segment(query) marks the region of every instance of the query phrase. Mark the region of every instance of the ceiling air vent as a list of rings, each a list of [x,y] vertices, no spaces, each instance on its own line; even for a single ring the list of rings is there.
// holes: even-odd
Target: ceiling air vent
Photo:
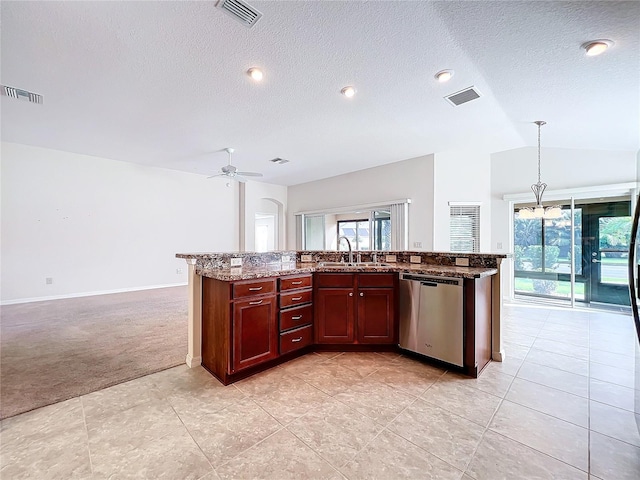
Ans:
[[[450,95],[443,97],[454,106],[458,106],[468,102],[477,99],[482,95],[475,89],[476,88],[472,86],[465,89]]]
[[[24,90],[12,87],[1,85],[1,91],[2,95],[16,99],[28,101],[32,103],[41,104],[43,103],[43,98],[41,95]]]
[[[253,27],[261,17],[263,15],[253,7],[240,0],[220,0],[216,6],[241,23],[249,28]]]
[[[289,160],[278,157],[270,160],[269,161],[276,164],[284,164],[289,162]]]

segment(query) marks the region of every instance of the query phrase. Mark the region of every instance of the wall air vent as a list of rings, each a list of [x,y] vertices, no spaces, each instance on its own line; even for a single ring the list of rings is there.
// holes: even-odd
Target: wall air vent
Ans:
[[[6,86],[4,85],[0,85],[0,88],[2,95],[12,98],[32,102],[30,103],[43,104],[43,98],[41,95],[24,90],[13,87]]]
[[[219,0],[216,6],[229,15],[244,25],[249,28],[253,27],[261,17],[262,13],[258,11],[253,7],[241,0]]]
[[[454,106],[458,106],[481,97],[481,93],[472,86],[460,91],[444,97],[448,102]]]
[[[270,162],[278,164],[284,164],[289,162],[289,160],[277,157],[278,158],[276,158],[269,160]]]

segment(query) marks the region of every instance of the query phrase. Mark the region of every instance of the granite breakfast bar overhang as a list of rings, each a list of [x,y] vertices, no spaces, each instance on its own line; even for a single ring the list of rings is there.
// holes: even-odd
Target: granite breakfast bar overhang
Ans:
[[[202,281],[203,277],[229,282],[242,280],[277,277],[299,274],[312,274],[316,272],[340,272],[340,267],[322,267],[322,262],[346,261],[347,252],[323,251],[276,251],[268,252],[177,253],[175,257],[185,259],[188,265],[188,350],[185,363],[191,368],[201,365],[202,361]],[[502,347],[501,323],[501,306],[502,302],[500,274],[502,259],[507,258],[509,254],[484,254],[466,253],[398,251],[394,252],[377,252],[379,256],[396,261],[386,261],[383,266],[345,267],[345,271],[352,273],[359,272],[379,272],[414,273],[435,276],[474,279],[491,277],[491,358],[495,361],[502,361],[505,354]],[[363,251],[361,261],[374,261],[373,252]]]

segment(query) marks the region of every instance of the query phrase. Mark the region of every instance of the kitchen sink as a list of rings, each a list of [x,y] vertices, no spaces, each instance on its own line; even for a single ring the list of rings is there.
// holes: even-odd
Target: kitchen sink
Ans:
[[[374,267],[389,267],[393,265],[389,263],[379,262],[319,262],[317,267],[328,268],[351,268]]]

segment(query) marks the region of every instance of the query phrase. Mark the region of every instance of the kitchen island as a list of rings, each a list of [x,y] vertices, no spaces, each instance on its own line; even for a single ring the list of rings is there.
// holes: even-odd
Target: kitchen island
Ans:
[[[201,364],[221,381],[226,384],[313,350],[398,350],[398,306],[403,300],[398,293],[398,280],[400,273],[463,279],[465,304],[465,373],[476,377],[490,359],[502,361],[500,326],[500,263],[505,254],[465,254],[410,252],[360,252],[358,263],[349,263],[345,252],[309,252],[283,251],[260,253],[246,252],[224,253],[176,254],[189,263],[189,349],[186,362],[191,368]]]

